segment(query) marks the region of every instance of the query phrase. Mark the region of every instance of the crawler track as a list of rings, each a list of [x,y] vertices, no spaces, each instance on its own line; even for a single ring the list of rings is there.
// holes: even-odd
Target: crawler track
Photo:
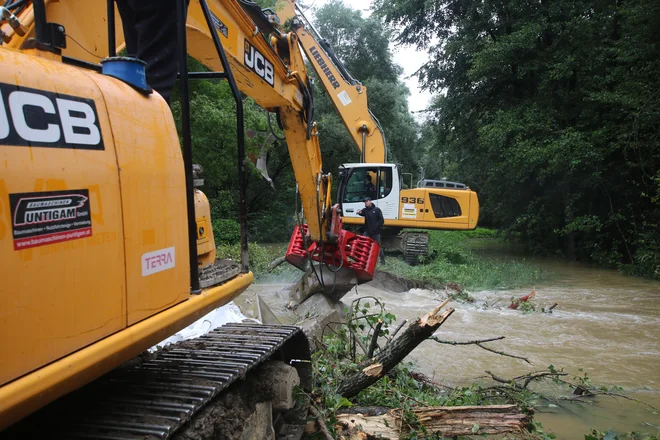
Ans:
[[[405,231],[402,235],[401,249],[403,253],[404,259],[408,264],[414,264],[418,262],[420,256],[426,256],[428,253],[429,236],[427,232],[415,232]]]
[[[300,328],[292,326],[277,326],[253,324],[226,324],[201,337],[182,343],[151,356],[136,361],[104,377],[62,402],[58,401],[33,416],[27,426],[21,426],[19,438],[82,438],[105,439],[168,439],[208,403],[233,383],[245,377],[253,369],[264,361],[274,358],[287,361],[296,358],[310,359],[305,338]],[[296,351],[302,342],[305,348],[302,353]]]

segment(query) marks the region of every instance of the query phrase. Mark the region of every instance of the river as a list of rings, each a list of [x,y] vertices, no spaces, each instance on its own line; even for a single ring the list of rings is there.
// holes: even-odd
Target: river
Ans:
[[[622,393],[660,409],[660,282],[625,276],[620,273],[570,262],[525,258],[529,262],[555,273],[551,280],[521,289],[471,292],[477,300],[474,304],[454,303],[455,312],[440,329],[438,336],[443,339],[462,341],[500,336],[505,336],[505,340],[488,343],[490,348],[529,358],[532,367],[523,361],[493,354],[474,346],[449,346],[430,341],[424,342],[406,359],[415,363],[418,369],[442,383],[451,386],[468,385],[476,381],[486,383],[485,369],[501,377],[510,378],[551,364],[573,375],[583,375],[586,371],[593,384],[623,387]],[[660,429],[660,416],[646,406],[620,398],[600,397],[586,400],[589,404],[565,403],[555,408],[542,401],[536,404],[536,419],[542,423],[546,432],[551,432],[561,439],[580,439],[593,428],[604,432],[613,428],[619,433],[634,431],[657,433]],[[398,319],[413,319],[427,312],[440,302],[440,294],[431,290],[413,289],[404,293],[388,291],[367,282],[345,296],[343,300],[347,304],[359,296],[372,295],[380,298]],[[511,298],[529,294],[534,287],[536,292],[535,303],[543,307],[558,303],[552,314],[533,313],[527,314],[506,308]],[[484,241],[473,244],[474,250],[488,258],[521,259],[522,255],[494,242]],[[256,284],[249,289],[261,293],[270,305],[277,306],[269,300],[270,294],[282,289],[282,284]]]

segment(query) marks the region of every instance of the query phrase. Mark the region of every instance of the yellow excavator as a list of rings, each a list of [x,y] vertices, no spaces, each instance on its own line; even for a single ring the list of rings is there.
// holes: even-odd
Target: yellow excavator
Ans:
[[[303,388],[309,384],[309,349],[299,327],[238,324],[220,327],[189,345],[126,364],[141,353],[242,293],[253,281],[247,258],[242,93],[281,118],[307,222],[296,225],[287,254],[288,261],[302,268],[310,260],[340,262],[362,282],[372,278],[379,250],[377,243],[344,230],[338,206],[331,203],[331,175],[323,173],[313,110],[313,93],[296,32],[286,29],[288,1],[275,10],[263,10],[248,0],[190,0],[174,0],[178,44],[183,149],[167,102],[145,82],[145,62],[116,54],[124,47],[122,23],[112,0],[10,0],[0,7],[0,167],[0,430],[20,425],[30,433],[17,438],[169,438],[192,420],[206,404],[267,360],[278,359],[297,368]],[[201,177],[192,161],[188,81],[202,78],[228,80],[237,106],[238,159],[242,260],[237,264],[216,258],[208,199],[196,187]],[[120,371],[111,378],[98,380],[99,391],[73,410],[58,411],[55,424],[39,419],[39,409],[110,372]],[[202,62],[210,72],[187,72],[188,54]],[[61,399],[46,408],[59,407]]]
[[[368,108],[367,88],[352,76],[335,54],[331,46],[306,18],[303,12],[295,2],[282,2],[278,12],[280,18],[289,22],[317,75],[360,153],[360,163],[344,163],[339,170],[337,201],[341,206],[344,224],[351,225],[363,225],[365,220],[356,213],[363,207],[364,197],[370,197],[383,213],[384,221],[381,245],[386,248],[400,250],[408,263],[418,261],[419,256],[428,254],[428,233],[419,230],[471,230],[477,227],[479,215],[479,203],[477,194],[464,184],[460,183],[420,178],[414,189],[412,183],[405,189],[400,167],[388,161],[388,154],[384,132],[379,122]]]

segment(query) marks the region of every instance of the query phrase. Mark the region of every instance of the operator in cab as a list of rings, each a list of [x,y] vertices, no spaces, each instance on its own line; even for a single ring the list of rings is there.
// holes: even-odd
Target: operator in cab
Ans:
[[[374,184],[372,183],[372,179],[370,175],[366,173],[365,180],[365,184],[364,189],[365,187],[365,193],[366,193],[368,197],[375,197],[376,195],[376,188]]]
[[[381,234],[380,230],[384,223],[382,212],[376,205],[374,205],[370,197],[364,197],[365,208],[358,211],[358,215],[365,217],[365,226],[363,235],[368,237],[377,242],[381,246]],[[383,249],[380,246],[380,260],[381,264],[385,264],[385,258]]]

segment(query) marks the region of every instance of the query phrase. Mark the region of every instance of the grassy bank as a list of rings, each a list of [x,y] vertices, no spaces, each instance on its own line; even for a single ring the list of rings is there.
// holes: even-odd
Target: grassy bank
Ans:
[[[474,239],[499,239],[496,230],[480,228],[473,231],[430,231],[430,255],[419,265],[411,266],[403,261],[401,254],[388,255],[386,266],[379,265],[378,269],[409,281],[421,287],[441,287],[451,282],[457,283],[462,287],[469,290],[502,289],[528,286],[552,276],[549,272],[542,270],[539,266],[519,261],[502,262],[484,258],[467,248],[468,241]],[[267,270],[270,262],[285,255],[287,244],[262,244],[251,242],[248,247],[250,268],[258,281],[275,280],[292,282],[300,275],[300,271],[286,263],[281,265],[271,272]],[[240,262],[240,247],[238,243],[220,244],[217,249],[218,257]]]
[[[393,255],[388,258],[386,265],[378,268],[395,276],[407,279],[422,286],[433,287],[439,287],[451,282],[457,283],[464,288],[471,290],[496,289],[513,288],[532,285],[541,280],[548,278],[552,275],[538,266],[524,262],[514,261],[506,262],[489,260],[476,254],[467,247],[468,240],[479,238],[489,238],[497,240],[497,235],[495,230],[479,228],[473,231],[430,231],[429,255],[421,264],[413,266],[406,264],[399,255]]]
[[[286,251],[286,244],[280,244],[275,245],[269,244],[263,244],[251,242],[248,246],[249,267],[254,274],[256,280],[262,282],[270,280],[275,280],[281,282],[294,282],[302,273],[301,271],[287,263],[283,263],[277,267],[271,272],[268,271],[268,267],[271,262],[285,255]],[[232,244],[220,244],[217,248],[217,258],[229,259],[236,262],[240,262],[240,246],[237,242]]]

